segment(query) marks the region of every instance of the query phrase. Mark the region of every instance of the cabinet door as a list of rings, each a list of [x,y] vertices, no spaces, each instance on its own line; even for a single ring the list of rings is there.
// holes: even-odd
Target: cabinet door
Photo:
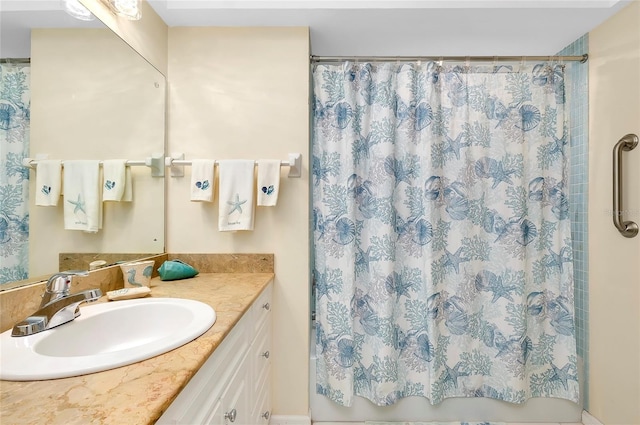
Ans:
[[[213,404],[213,407],[206,418],[201,424],[214,425],[219,425],[224,424],[224,407],[221,399],[217,399]]]
[[[258,397],[255,404],[252,415],[253,420],[253,424],[258,425],[268,425],[271,414],[271,401],[270,396],[269,381],[265,381],[262,385],[257,391]]]
[[[271,340],[270,321],[266,321],[258,330],[258,334],[250,349],[250,357],[252,369],[252,389],[256,401],[264,387],[264,382],[269,380],[272,353],[271,352]]]
[[[255,302],[252,308],[252,314],[254,329],[254,336],[256,335],[259,328],[262,327],[265,322],[271,323],[272,298],[273,286],[271,283],[263,292]]]
[[[222,421],[211,422],[214,424],[237,425],[253,425],[252,422],[249,399],[250,395],[250,389],[248,383],[249,368],[245,358],[233,377],[222,396]]]

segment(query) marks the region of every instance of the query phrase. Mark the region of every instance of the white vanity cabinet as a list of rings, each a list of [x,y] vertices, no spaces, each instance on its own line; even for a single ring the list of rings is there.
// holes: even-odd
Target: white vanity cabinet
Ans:
[[[270,284],[243,316],[165,412],[156,424],[206,424],[229,425],[265,425],[269,423],[270,414],[271,324],[271,308],[272,284]]]

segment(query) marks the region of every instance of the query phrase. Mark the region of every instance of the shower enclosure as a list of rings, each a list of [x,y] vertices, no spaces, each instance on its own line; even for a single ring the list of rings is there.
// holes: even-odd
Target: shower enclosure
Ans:
[[[327,89],[329,99],[315,99],[315,117],[320,124],[313,129],[325,135],[338,133],[352,124],[362,137],[346,148],[337,148],[338,155],[350,151],[341,161],[353,161],[358,170],[346,181],[346,197],[353,196],[356,213],[348,213],[336,200],[334,183],[314,193],[314,234],[316,241],[316,302],[320,302],[321,325],[311,351],[311,411],[313,421],[514,421],[514,422],[579,422],[582,408],[575,391],[581,366],[570,346],[574,344],[572,246],[565,232],[550,239],[555,229],[569,229],[568,187],[564,175],[568,153],[568,136],[559,107],[557,113],[554,105],[565,104],[563,67],[557,64],[531,64],[528,73],[520,74],[516,66],[494,64],[493,71],[482,70],[478,80],[468,77],[469,63],[446,70],[435,64],[426,65],[427,84],[434,84],[435,95],[404,98],[400,90],[385,101],[392,112],[386,134],[393,145],[382,164],[370,163],[396,184],[383,196],[385,181],[356,166],[367,161],[382,137],[361,128],[372,124],[361,108],[341,102],[341,90],[324,81],[315,88]],[[408,195],[400,204],[394,204],[390,220],[397,235],[388,238],[409,250],[409,257],[424,257],[425,273],[414,281],[405,268],[385,279],[382,272],[382,292],[374,288],[357,289],[347,297],[346,308],[362,334],[355,333],[354,342],[344,336],[345,326],[336,331],[335,300],[341,296],[337,288],[349,287],[349,280],[336,279],[336,275],[381,273],[378,261],[383,258],[390,261],[392,269],[401,254],[366,245],[355,246],[354,268],[327,268],[330,256],[365,238],[359,233],[372,217],[386,223],[379,210],[389,210],[387,199],[396,199],[401,191]],[[524,300],[517,309],[526,308],[523,325],[513,325],[521,330],[501,342],[502,335],[513,329],[479,319],[485,330],[477,331],[477,315],[482,317],[484,306],[474,312],[471,306],[486,291],[486,308],[495,308],[505,301]],[[395,324],[391,342],[374,342],[373,363],[365,363],[371,354],[358,353],[363,340],[380,333],[388,320],[381,312],[386,307],[374,303],[387,295],[409,299],[404,305],[410,310],[398,312],[393,308],[392,318],[406,318],[414,328],[402,328],[402,323]],[[372,83],[368,74],[373,67],[348,65],[331,76],[333,71],[324,70],[324,79],[362,80],[355,90],[361,90],[367,104],[387,88],[378,81]],[[531,340],[526,331],[544,320],[530,320],[541,313],[551,321],[542,334],[557,332],[553,339],[569,337],[553,352],[557,355],[566,348],[570,364],[552,358],[547,366],[539,355],[543,342],[533,335]],[[410,383],[422,379],[417,374],[400,386],[394,381],[384,387],[394,368],[381,371],[380,358],[390,343],[398,357],[409,363],[399,363],[397,368],[406,372],[409,368],[432,375],[424,386]],[[507,370],[521,370],[513,376],[525,376],[531,352],[538,352],[533,364],[543,368],[522,382],[532,382],[531,387],[499,387],[509,376],[490,376],[490,369],[503,370],[499,364],[508,351],[519,357]],[[315,185],[324,184],[340,172],[327,160],[332,154],[314,150],[313,173]],[[479,88],[490,79],[490,74],[505,72],[509,82],[504,89],[512,99],[498,98],[492,88]],[[550,104],[532,104],[528,86],[545,86]],[[452,124],[461,118],[442,117],[459,106],[464,118],[476,111],[486,120]],[[522,182],[522,195],[516,203],[517,190],[507,190],[508,197],[499,201],[499,187]],[[423,325],[412,308],[417,303],[427,316],[441,325]],[[450,338],[458,346],[474,347],[468,355],[454,351],[446,353]],[[446,238],[450,229],[469,219],[471,224],[453,238]],[[491,247],[506,243],[509,249],[498,258],[490,259]],[[412,93],[420,92],[423,82],[413,75],[407,80]],[[520,290],[510,275],[524,260]],[[524,172],[517,171],[518,145],[524,146]],[[421,131],[432,125],[432,139],[423,149]],[[407,148],[394,138],[404,130],[411,140]],[[414,68],[395,68],[388,75],[412,74]],[[412,190],[412,178],[425,182],[417,192]],[[516,250],[507,272],[500,265]],[[352,383],[339,368],[354,370]],[[542,288],[547,280],[558,282],[561,286]],[[533,129],[551,142],[535,140]],[[327,210],[317,203],[319,198],[333,207]],[[530,169],[536,152],[539,170]],[[455,161],[468,161],[456,172]],[[475,361],[481,357],[488,367],[484,369]],[[479,231],[489,235],[484,246]],[[386,394],[390,384],[400,389]],[[354,387],[354,395],[367,394],[366,398],[349,396]],[[485,198],[498,202],[486,207]],[[471,293],[464,294],[467,279]],[[458,339],[468,332],[471,340]],[[482,201],[475,209],[474,196]],[[434,168],[421,175],[420,168]],[[339,380],[327,381],[328,373]],[[372,240],[374,245],[385,236]]]

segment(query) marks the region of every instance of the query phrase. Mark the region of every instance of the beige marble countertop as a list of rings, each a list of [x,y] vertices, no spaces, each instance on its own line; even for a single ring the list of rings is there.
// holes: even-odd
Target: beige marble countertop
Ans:
[[[53,380],[21,382],[0,381],[0,421],[1,425],[27,424],[152,424],[158,419],[220,343],[262,291],[273,279],[273,273],[203,273],[191,279],[163,282],[156,278],[152,280],[152,297],[169,297],[195,299],[208,304],[215,309],[217,316],[215,324],[199,338],[172,351],[135,364],[88,375]],[[97,302],[107,302],[106,297]]]

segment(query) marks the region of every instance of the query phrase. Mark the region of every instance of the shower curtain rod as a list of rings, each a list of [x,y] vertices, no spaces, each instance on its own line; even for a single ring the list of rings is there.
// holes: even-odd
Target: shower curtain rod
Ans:
[[[511,62],[534,61],[565,61],[563,62],[578,61],[584,64],[588,59],[588,54],[576,56],[322,56],[310,55],[310,62],[314,63],[321,62],[365,61],[378,61],[383,62],[406,61],[437,61],[478,62]]]

